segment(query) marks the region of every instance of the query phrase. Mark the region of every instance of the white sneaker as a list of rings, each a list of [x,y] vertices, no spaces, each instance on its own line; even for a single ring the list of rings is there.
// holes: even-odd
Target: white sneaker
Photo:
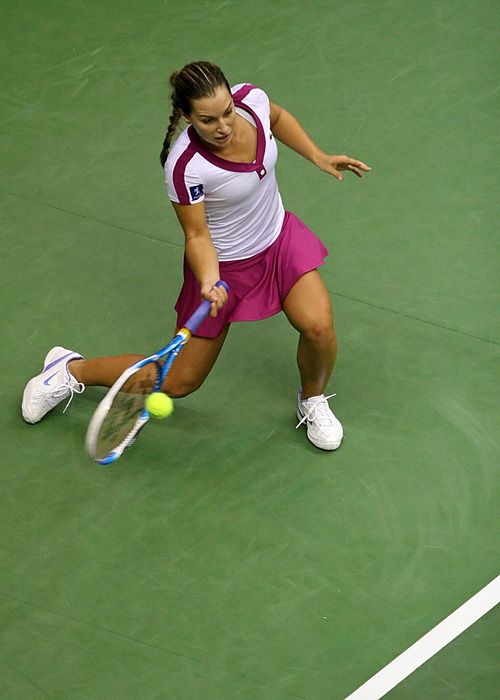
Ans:
[[[301,392],[299,392],[297,406],[297,416],[299,422],[296,428],[305,423],[307,426],[307,436],[311,443],[317,447],[324,450],[335,450],[340,446],[343,436],[343,430],[342,426],[329,407],[328,403],[328,399],[336,395],[325,396],[323,395],[311,397],[305,400],[301,399]]]
[[[72,376],[67,368],[68,363],[75,359],[83,359],[79,353],[57,346],[49,351],[45,359],[43,371],[29,381],[24,390],[22,404],[22,414],[25,421],[32,424],[37,423],[54,407],[69,396],[69,401],[64,410],[66,410],[75,393],[81,394],[86,388]]]

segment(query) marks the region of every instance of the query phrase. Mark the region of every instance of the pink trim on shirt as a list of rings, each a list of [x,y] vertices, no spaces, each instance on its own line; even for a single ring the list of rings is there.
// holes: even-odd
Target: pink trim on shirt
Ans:
[[[196,153],[197,151],[196,146],[191,142],[186,149],[177,160],[173,170],[173,184],[180,204],[189,205],[191,202],[184,178],[186,168],[189,162]]]
[[[237,92],[233,94],[233,100],[236,102],[241,102],[251,91],[257,87],[251,84],[246,84],[241,87]]]
[[[191,145],[209,162],[217,167],[228,171],[237,172],[256,172],[261,180],[267,174],[263,163],[266,145],[266,140],[263,125],[254,110],[236,98],[241,94],[245,96],[255,87],[251,85],[246,85],[233,95],[235,105],[247,111],[253,118],[255,122],[257,130],[257,139],[256,160],[252,163],[244,163],[231,161],[221,158],[206,148],[192,125],[188,129],[188,134],[191,141]]]

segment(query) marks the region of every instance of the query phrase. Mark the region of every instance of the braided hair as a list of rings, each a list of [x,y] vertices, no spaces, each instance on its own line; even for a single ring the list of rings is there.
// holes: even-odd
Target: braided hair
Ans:
[[[230,86],[221,69],[216,65],[210,62],[198,61],[186,65],[179,71],[172,73],[169,80],[172,90],[171,96],[172,102],[172,109],[166,134],[160,155],[161,166],[164,167],[168,154],[171,142],[182,115],[189,115],[192,110],[192,101],[201,98],[212,96],[218,87],[226,87],[230,93]]]

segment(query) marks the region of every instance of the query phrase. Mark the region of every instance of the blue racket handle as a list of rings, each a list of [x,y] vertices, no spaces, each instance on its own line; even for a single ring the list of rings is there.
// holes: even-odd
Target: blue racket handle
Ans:
[[[205,299],[191,316],[184,325],[191,333],[194,333],[199,326],[205,319],[208,315],[210,311],[211,306],[211,302]],[[229,287],[224,281],[220,280],[214,286],[223,287],[229,293]]]

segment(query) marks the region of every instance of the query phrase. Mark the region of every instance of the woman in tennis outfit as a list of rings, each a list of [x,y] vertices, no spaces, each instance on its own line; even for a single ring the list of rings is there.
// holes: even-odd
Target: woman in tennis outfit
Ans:
[[[284,210],[275,175],[278,140],[341,181],[341,171],[351,171],[360,177],[370,167],[347,156],[327,155],[317,147],[290,113],[273,103],[262,89],[250,84],[239,84],[231,88],[220,68],[208,62],[194,62],[171,76],[173,110],[160,158],[165,171],[167,191],[185,235],[184,282],[176,304],[177,328],[182,326],[204,298],[212,303],[211,313],[179,355],[166,378],[163,390],[174,398],[188,395],[201,385],[212,368],[226,338],[231,322],[261,320],[282,311],[299,334],[297,357],[301,386],[298,393],[297,415],[311,442],[320,449],[335,450],[342,442],[343,428],[329,407],[325,391],[334,365],[337,349],[330,298],[317,269],[329,253],[323,244],[295,215]],[[141,356],[131,355],[85,360],[79,353],[57,346],[46,355],[43,371],[28,382],[23,395],[22,412],[26,422],[35,423],[61,401],[83,391],[86,385],[111,386],[124,370]],[[181,119],[187,124],[171,148],[172,138]],[[227,281],[230,292],[214,285],[219,279]]]

